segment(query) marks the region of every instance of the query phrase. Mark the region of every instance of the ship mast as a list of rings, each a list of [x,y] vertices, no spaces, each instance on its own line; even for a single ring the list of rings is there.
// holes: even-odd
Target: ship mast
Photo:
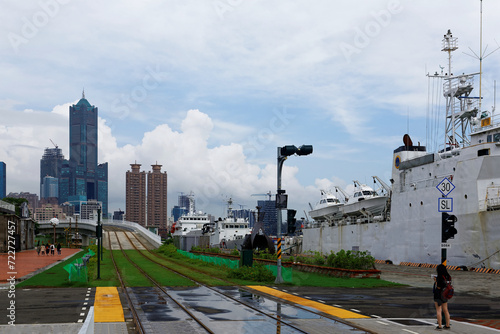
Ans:
[[[442,51],[448,52],[448,73],[446,74],[448,87],[448,91],[445,94],[447,101],[446,129],[445,133],[444,144],[446,148],[448,142],[449,145],[456,145],[455,132],[455,118],[453,98],[452,89],[452,70],[451,61],[452,57],[451,52],[458,49],[457,42],[457,38],[454,38],[450,30],[445,34],[443,40],[443,46]],[[447,133],[451,130],[451,136]]]

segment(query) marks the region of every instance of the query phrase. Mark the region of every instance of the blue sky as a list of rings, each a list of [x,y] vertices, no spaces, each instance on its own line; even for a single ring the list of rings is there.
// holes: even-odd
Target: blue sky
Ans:
[[[169,208],[176,203],[179,192],[195,192],[199,208],[220,217],[224,212],[224,199],[232,196],[237,203],[253,209],[258,198],[250,195],[276,191],[276,151],[279,146],[310,144],[314,146],[314,154],[303,157],[291,157],[284,163],[283,186],[289,195],[290,206],[302,212],[319,199],[319,190],[337,185],[346,188],[355,180],[369,183],[373,174],[389,181],[394,149],[401,145],[403,136],[408,130],[415,143],[427,144],[426,121],[428,88],[427,72],[433,73],[446,64],[446,54],[441,51],[441,40],[449,28],[458,39],[459,50],[454,53],[454,68],[461,72],[478,72],[479,61],[464,54],[479,50],[479,0],[407,1],[255,1],[233,0],[195,1],[105,1],[61,0],[3,1],[0,16],[0,144],[0,161],[7,162],[8,192],[39,192],[39,161],[51,138],[68,158],[68,110],[81,96],[83,87],[90,103],[98,107],[100,116],[99,161],[110,163],[109,210],[125,209],[125,173],[136,160],[147,171],[157,161],[169,176]],[[488,53],[497,47],[500,3],[487,0],[483,3],[483,47],[488,46]],[[486,107],[492,106],[493,80],[499,77],[499,53],[489,56],[484,63],[483,94]]]

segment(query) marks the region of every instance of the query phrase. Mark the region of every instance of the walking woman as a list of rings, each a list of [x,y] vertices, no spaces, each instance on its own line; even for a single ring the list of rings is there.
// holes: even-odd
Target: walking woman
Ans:
[[[446,329],[450,329],[450,317],[447,300],[442,298],[442,292],[446,285],[446,281],[450,281],[451,277],[447,271],[446,267],[442,264],[437,266],[437,276],[434,278],[435,280],[433,291],[434,293],[434,302],[436,310],[437,316],[437,321],[438,325],[436,328],[437,330]],[[442,311],[445,316],[445,325],[446,326],[442,327]]]

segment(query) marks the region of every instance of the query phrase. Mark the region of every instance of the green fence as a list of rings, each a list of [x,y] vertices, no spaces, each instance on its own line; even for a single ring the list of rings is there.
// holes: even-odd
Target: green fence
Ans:
[[[239,261],[237,260],[232,260],[220,257],[209,256],[190,253],[190,252],[179,250],[177,250],[177,252],[183,255],[192,259],[196,259],[201,260],[208,263],[212,263],[221,266],[225,266],[232,269],[237,269],[239,266]]]
[[[90,258],[96,254],[91,249],[82,257],[77,259],[71,263],[63,267],[68,272],[69,276],[69,282],[87,282],[88,278],[88,274],[87,263]]]
[[[212,263],[221,266],[225,266],[232,269],[236,269],[239,268],[239,262],[241,261],[236,260],[232,260],[220,257],[203,255],[190,253],[191,252],[183,251],[178,249],[177,252],[183,255],[192,259],[196,259],[201,260],[205,262]],[[285,282],[292,282],[292,268],[287,268],[282,266],[281,271],[282,277]],[[273,274],[275,277],[277,274],[277,265],[265,265]]]

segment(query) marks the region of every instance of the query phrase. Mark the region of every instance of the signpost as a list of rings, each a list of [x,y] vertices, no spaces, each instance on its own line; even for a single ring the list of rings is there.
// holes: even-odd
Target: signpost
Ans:
[[[446,266],[447,256],[447,249],[451,248],[451,244],[446,242],[444,230],[449,216],[447,213],[449,212],[453,212],[453,198],[446,197],[456,188],[453,184],[448,178],[444,178],[436,187],[441,193],[444,197],[438,198],[438,212],[442,213],[441,225],[442,229],[441,244],[441,263]]]

